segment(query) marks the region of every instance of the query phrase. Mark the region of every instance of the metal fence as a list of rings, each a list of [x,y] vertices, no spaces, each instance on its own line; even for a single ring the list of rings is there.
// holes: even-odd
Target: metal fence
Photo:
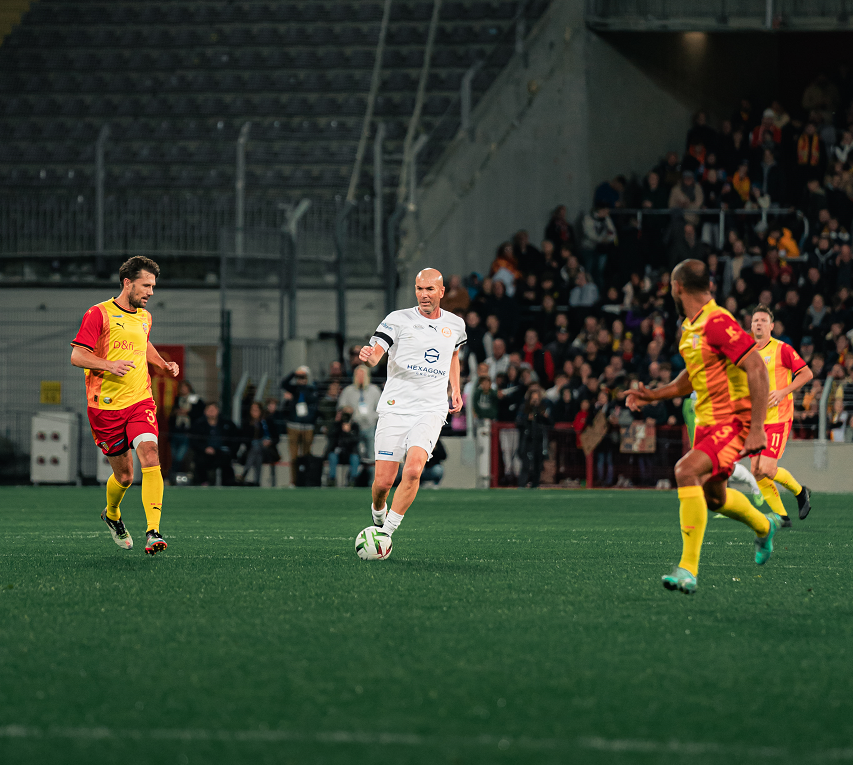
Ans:
[[[162,193],[124,192],[105,196],[103,208],[103,248],[98,250],[98,210],[94,192],[88,195],[69,190],[0,193],[0,282],[7,284],[84,283],[113,281],[121,262],[134,254],[148,255],[165,264],[161,285],[219,285],[221,257],[229,256],[268,261],[281,257],[292,204],[264,197],[246,198],[243,228],[237,229],[234,196],[171,191]],[[336,276],[334,232],[341,204],[333,199],[311,200],[295,231],[299,287],[327,286]],[[345,275],[362,283],[378,284],[373,247],[373,205],[368,199],[357,202],[345,223]],[[261,284],[270,282],[271,265],[264,263]]]

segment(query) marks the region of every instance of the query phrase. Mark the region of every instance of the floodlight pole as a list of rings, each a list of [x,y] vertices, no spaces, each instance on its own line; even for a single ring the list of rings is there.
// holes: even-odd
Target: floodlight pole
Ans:
[[[383,147],[386,130],[385,123],[381,122],[377,125],[374,141],[373,163],[374,177],[374,245],[377,273],[381,273],[383,266],[383,234],[382,230],[383,216],[384,181],[383,172]]]
[[[247,121],[241,128],[236,147],[236,174],[235,187],[236,199],[235,222],[235,257],[241,261],[244,255],[245,195],[245,169],[246,149],[251,123]]]

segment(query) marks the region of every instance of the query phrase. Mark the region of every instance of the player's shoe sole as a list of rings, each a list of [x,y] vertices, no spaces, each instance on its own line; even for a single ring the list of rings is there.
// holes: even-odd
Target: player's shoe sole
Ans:
[[[798,505],[800,520],[804,520],[808,515],[811,509],[810,502],[810,491],[804,484],[800,493],[796,497]]]
[[[782,520],[775,512],[765,514],[769,522],[770,526],[768,533],[765,537],[755,537],[755,561],[757,565],[764,565],[770,557],[773,551],[773,538],[777,530],[782,527]]]
[[[158,532],[148,532],[147,535],[146,541],[145,554],[154,555],[167,549],[167,543]]]
[[[679,591],[687,595],[694,594],[697,588],[696,578],[687,570],[675,565],[672,572],[662,577],[662,584],[667,590],[674,591]]]
[[[114,521],[107,517],[105,508],[102,512],[101,517],[109,529],[114,542],[123,550],[131,550],[133,547],[133,541],[129,533],[126,529],[121,519]]]

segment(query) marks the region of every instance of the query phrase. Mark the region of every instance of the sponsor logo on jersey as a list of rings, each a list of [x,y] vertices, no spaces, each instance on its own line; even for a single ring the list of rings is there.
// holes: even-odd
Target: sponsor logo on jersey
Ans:
[[[103,450],[109,449],[108,448],[108,443],[105,441],[103,441],[98,444],[98,446]]]
[[[387,329],[392,329],[392,327],[383,321],[382,323],[381,321],[381,326]]]
[[[112,399],[109,397],[103,397],[102,401],[106,404],[110,404],[112,403]]]
[[[436,327],[433,325],[428,325],[430,328],[437,332],[438,331]]]
[[[381,455],[389,456],[393,456],[393,452],[379,450],[381,451],[377,452]]]
[[[441,331],[441,334],[445,337],[450,337],[452,333],[452,330],[448,327],[443,327]]]
[[[418,330],[422,330],[426,328],[422,325],[418,324],[414,324],[413,327],[413,329]]]
[[[395,403],[395,399],[390,399],[392,400],[387,400],[386,403],[391,406],[393,406]]]
[[[405,369],[412,371],[426,374],[431,377],[447,376],[447,371],[430,367],[426,367],[415,364],[408,364]]]
[[[116,326],[121,328],[123,329],[125,328],[123,323],[117,322],[116,321]]]
[[[431,348],[424,352],[424,359],[429,363],[433,363],[437,362],[440,356],[439,352],[436,350]]]

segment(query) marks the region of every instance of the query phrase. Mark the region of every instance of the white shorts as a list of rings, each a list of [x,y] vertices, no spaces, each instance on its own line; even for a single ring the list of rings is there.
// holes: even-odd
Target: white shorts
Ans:
[[[375,460],[403,462],[407,452],[411,447],[416,446],[423,448],[431,459],[433,449],[438,440],[442,428],[446,420],[446,414],[434,413],[404,415],[393,413],[380,414],[376,428],[374,448]]]

